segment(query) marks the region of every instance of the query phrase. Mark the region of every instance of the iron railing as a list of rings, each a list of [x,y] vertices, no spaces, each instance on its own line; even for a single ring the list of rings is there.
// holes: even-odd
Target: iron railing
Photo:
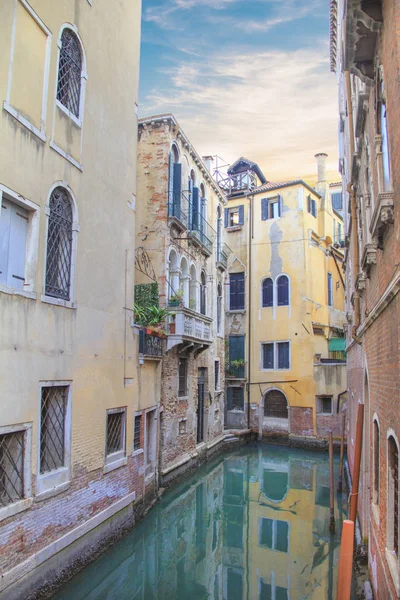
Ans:
[[[217,262],[221,265],[226,269],[228,265],[228,256],[230,252],[230,250],[227,244],[223,243],[217,249]]]
[[[236,364],[236,365],[231,362],[228,362],[226,368],[226,373],[228,377],[236,378],[241,379],[245,378],[245,363],[244,363],[240,365]]]
[[[342,234],[340,235],[335,233],[334,238],[334,245],[337,247],[344,248],[345,246],[345,238],[344,234]]]
[[[257,186],[257,181],[256,174],[250,170],[244,172],[228,176],[228,177],[218,180],[218,184],[221,189],[229,196],[233,196],[237,194],[241,194],[253,191]]]
[[[216,233],[209,223],[201,214],[197,207],[194,206],[185,193],[174,192],[169,195],[168,206],[168,215],[178,220],[205,248],[211,255],[213,244],[213,239],[215,239]]]
[[[139,330],[139,353],[145,356],[150,356],[154,357],[161,358],[163,354],[163,349],[162,340],[160,337],[150,334],[146,333],[145,330]]]

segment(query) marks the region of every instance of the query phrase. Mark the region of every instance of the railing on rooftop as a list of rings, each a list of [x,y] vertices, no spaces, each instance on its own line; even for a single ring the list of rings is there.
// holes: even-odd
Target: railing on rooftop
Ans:
[[[256,174],[252,171],[244,171],[244,172],[236,174],[223,178],[218,178],[217,181],[220,188],[229,196],[237,195],[247,193],[253,191],[257,186],[257,181]]]
[[[198,241],[202,244],[209,254],[212,254],[213,241],[216,235],[215,231],[208,222],[201,214],[199,210],[189,199],[184,192],[178,193],[169,194],[168,209],[168,215],[178,220],[190,233]]]

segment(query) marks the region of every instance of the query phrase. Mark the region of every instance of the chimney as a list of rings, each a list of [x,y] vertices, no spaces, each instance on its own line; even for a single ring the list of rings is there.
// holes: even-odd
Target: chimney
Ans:
[[[212,174],[213,162],[214,161],[213,156],[209,155],[205,156],[202,156],[202,160],[210,174]]]
[[[325,183],[326,181],[326,159],[328,155],[324,153],[318,153],[314,156],[317,160],[318,184],[319,183]]]

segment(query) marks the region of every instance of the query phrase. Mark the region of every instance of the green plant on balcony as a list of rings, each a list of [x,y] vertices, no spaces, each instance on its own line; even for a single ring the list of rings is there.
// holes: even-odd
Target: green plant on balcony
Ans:
[[[184,291],[180,289],[179,289],[170,297],[168,302],[169,306],[183,306]]]
[[[244,367],[245,363],[244,359],[235,359],[230,362],[230,365],[236,370],[240,369],[240,368]]]
[[[165,334],[164,325],[167,313],[167,310],[154,305],[146,306],[142,306],[135,302],[133,307],[134,313],[134,322],[139,325],[149,330],[148,333]]]

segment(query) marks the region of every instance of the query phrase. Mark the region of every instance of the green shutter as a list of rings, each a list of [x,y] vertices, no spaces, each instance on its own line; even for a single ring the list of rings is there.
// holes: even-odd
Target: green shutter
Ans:
[[[344,338],[334,338],[334,337],[329,340],[329,351],[335,352],[344,351],[346,350],[346,339]]]

